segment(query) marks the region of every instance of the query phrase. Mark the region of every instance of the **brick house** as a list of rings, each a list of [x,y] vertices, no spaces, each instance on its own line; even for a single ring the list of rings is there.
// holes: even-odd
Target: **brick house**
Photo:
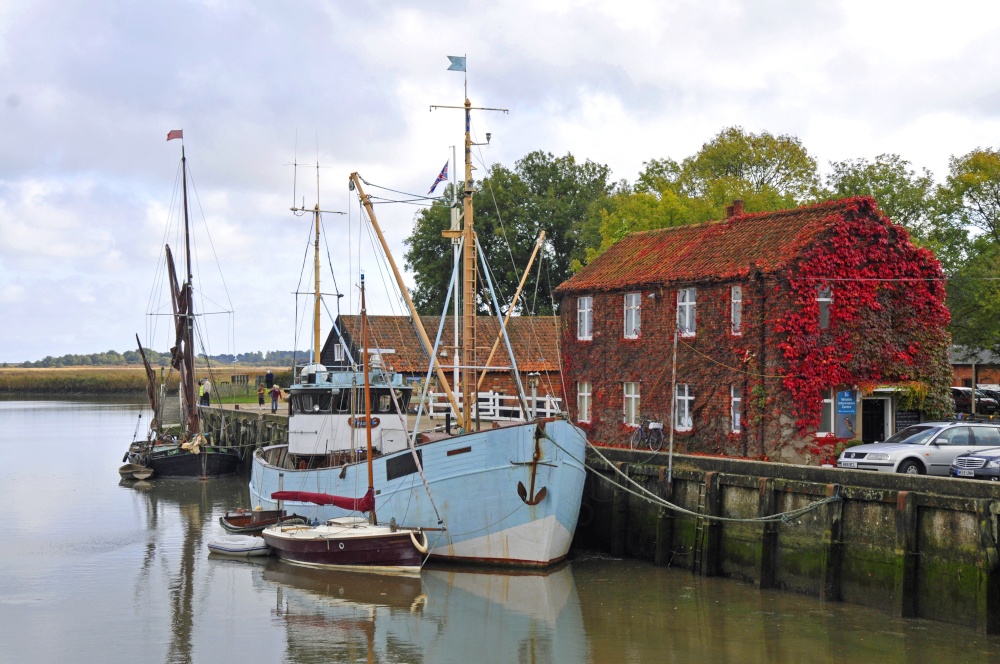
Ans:
[[[563,393],[558,363],[558,318],[550,317],[512,317],[507,324],[507,331],[526,393],[529,389],[524,377],[529,373],[539,373],[538,396],[552,396],[561,398]],[[387,366],[404,375],[407,380],[417,381],[426,378],[428,359],[409,316],[369,316],[370,332],[369,345],[383,350],[383,359]],[[360,358],[361,334],[361,317],[357,315],[340,315],[321,350],[321,363],[330,368],[348,366],[348,356]],[[514,395],[518,394],[510,372],[505,344],[502,339],[490,365],[498,368],[488,372],[478,391]],[[477,362],[484,365],[499,331],[499,323],[495,317],[480,317],[477,323],[478,345]],[[440,347],[443,353],[439,360],[450,380],[454,337],[453,317],[446,316]],[[441,316],[425,316],[420,319],[432,343],[441,321]],[[335,329],[340,329],[349,354],[345,349]]]
[[[737,200],[725,220],[629,234],[555,290],[560,300],[562,349],[569,410],[598,443],[623,444],[642,414],[674,430],[675,449],[807,463],[830,461],[838,441],[850,439],[882,440],[900,427],[951,410],[948,321],[943,274],[932,252],[914,246],[905,230],[882,215],[873,199],[864,197],[833,201],[786,211],[746,214]],[[676,330],[676,377],[671,367]]]
[[[953,372],[952,386],[971,387],[973,384],[973,372],[975,372],[975,381],[977,385],[989,384],[994,385],[1000,384],[1000,357],[988,351],[970,352],[966,347],[952,347],[951,356],[951,361]]]

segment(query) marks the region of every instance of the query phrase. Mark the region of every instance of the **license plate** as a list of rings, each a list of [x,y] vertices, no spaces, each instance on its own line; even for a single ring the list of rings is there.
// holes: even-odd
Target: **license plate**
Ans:
[[[962,477],[974,477],[975,475],[974,470],[968,469],[956,469],[957,476]]]
[[[857,462],[855,461],[841,461],[839,465],[843,468],[857,468]]]

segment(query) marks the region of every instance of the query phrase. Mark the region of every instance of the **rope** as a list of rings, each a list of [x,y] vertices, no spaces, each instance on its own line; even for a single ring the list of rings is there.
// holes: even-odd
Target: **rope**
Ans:
[[[810,512],[830,503],[843,501],[839,494],[821,499],[799,509],[767,516],[748,518],[725,517],[698,513],[672,503],[654,494],[630,478],[600,452],[597,447],[588,441],[587,444],[596,455],[616,473],[622,477],[630,484],[639,490],[635,491],[619,484],[614,485],[630,494],[652,503],[679,513],[703,519],[724,522],[747,523],[762,523],[777,522],[788,523]],[[605,476],[590,466],[586,466],[587,470],[601,479],[614,484],[613,480]]]

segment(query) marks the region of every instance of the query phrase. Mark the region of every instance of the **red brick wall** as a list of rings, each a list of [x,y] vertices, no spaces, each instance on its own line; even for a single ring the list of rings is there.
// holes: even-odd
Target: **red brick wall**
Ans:
[[[1000,384],[1000,367],[991,365],[981,365],[976,367],[977,384]],[[967,385],[971,385],[972,375],[972,367],[969,365],[953,365],[953,375],[952,386],[966,386],[966,380],[970,381]]]

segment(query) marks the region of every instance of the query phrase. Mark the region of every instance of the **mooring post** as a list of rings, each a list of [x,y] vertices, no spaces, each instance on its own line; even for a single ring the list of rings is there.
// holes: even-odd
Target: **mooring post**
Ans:
[[[819,596],[822,601],[841,601],[841,576],[843,552],[842,533],[843,501],[837,500],[826,504],[822,509],[824,521],[822,567],[822,579],[819,591]],[[840,496],[841,487],[837,484],[827,484],[826,489],[826,497]]]
[[[620,485],[621,479],[615,481],[613,498],[612,503],[610,554],[617,557],[624,555],[628,506],[628,495]],[[621,472],[628,476],[629,465],[623,462],[615,464]]]
[[[979,572],[979,583],[977,589],[977,630],[991,635],[1000,633],[1000,557],[997,550],[997,517],[1000,507],[996,502],[986,499],[976,500],[976,513],[979,532],[979,551],[977,565]]]
[[[898,617],[918,617],[917,595],[918,549],[917,527],[918,521],[916,493],[908,491],[900,491],[897,495],[896,524],[896,568],[894,588],[894,610]]]
[[[778,528],[776,523],[772,521],[762,523],[761,543],[758,557],[756,575],[756,584],[758,588],[771,588],[775,586]],[[776,513],[777,498],[774,478],[758,478],[759,491],[757,517],[763,517],[771,516]]]

